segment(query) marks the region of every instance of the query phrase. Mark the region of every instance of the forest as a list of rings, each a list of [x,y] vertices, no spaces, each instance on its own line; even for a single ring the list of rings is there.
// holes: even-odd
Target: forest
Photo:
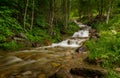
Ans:
[[[49,46],[53,43],[57,43],[62,41],[72,36],[75,32],[80,30],[81,28],[78,27],[78,24],[75,23],[75,19],[78,23],[81,23],[88,26],[92,28],[91,34],[89,40],[86,41],[83,45],[87,50],[87,55],[85,63],[92,65],[98,66],[108,71],[106,75],[101,77],[101,76],[90,77],[88,76],[84,78],[120,78],[120,47],[120,0],[0,0],[0,58],[2,59],[5,57],[9,56],[13,56],[21,58],[26,60],[27,57],[27,59],[31,57],[31,54],[21,54],[15,54],[13,53],[17,51],[30,50],[37,47]],[[10,73],[2,73],[1,71],[6,71],[7,69],[0,70],[0,78],[32,78],[27,76],[15,77],[10,76]],[[60,76],[60,77],[53,75],[55,76],[50,76],[50,77],[43,74],[41,76],[41,73],[39,77],[33,76],[31,77],[33,78],[79,78],[77,77],[69,77],[71,76],[66,77]],[[6,66],[2,63],[6,60],[0,62],[0,68]],[[38,56],[34,56],[35,60],[42,56],[38,54]],[[58,66],[60,65],[56,63],[52,65]],[[93,35],[97,33],[97,38]],[[19,68],[19,73],[23,70]],[[62,48],[64,52],[64,50],[67,52],[64,48]],[[13,67],[16,70],[11,72],[15,73],[14,72],[17,70]],[[56,49],[55,52],[56,50],[58,51],[60,49]],[[24,70],[28,70],[27,68]],[[55,73],[58,72],[57,70]],[[30,70],[33,71],[33,69]],[[72,51],[74,50],[73,48]],[[81,53],[80,56],[82,55]],[[37,68],[37,63],[36,66]],[[29,67],[30,69],[30,64]]]

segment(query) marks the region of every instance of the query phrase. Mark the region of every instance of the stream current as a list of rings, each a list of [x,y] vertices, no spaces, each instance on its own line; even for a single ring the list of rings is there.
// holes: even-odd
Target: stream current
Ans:
[[[81,65],[81,60],[83,56],[85,55],[80,56],[81,58],[81,59],[80,59],[78,55],[75,54],[75,49],[81,46],[82,46],[83,43],[89,39],[89,33],[90,27],[86,25],[80,24],[82,23],[77,23],[77,24],[82,29],[74,33],[72,37],[61,42],[57,43],[53,43],[52,45],[48,46],[40,47],[29,50],[18,51],[16,52],[7,53],[6,55],[0,56],[0,78],[49,78],[49,77],[57,72],[60,72],[61,76],[62,76],[65,78],[75,78],[70,75],[69,71],[71,68],[72,67],[79,67],[77,66]],[[84,67],[84,64],[83,65]],[[66,77],[67,76],[69,77]]]

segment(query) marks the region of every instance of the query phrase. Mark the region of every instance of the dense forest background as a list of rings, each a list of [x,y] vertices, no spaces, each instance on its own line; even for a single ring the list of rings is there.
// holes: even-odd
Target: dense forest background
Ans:
[[[103,30],[114,29],[119,31],[119,26],[120,28],[119,21],[120,1],[118,0],[10,0],[12,1],[6,0],[0,0],[0,48],[4,50],[18,50],[19,48],[34,47],[45,45],[49,45],[53,42],[57,42],[62,40],[66,36],[72,35],[75,31],[79,30],[79,29],[75,23],[73,22],[75,18],[78,22],[81,22],[90,26],[97,29],[98,31]]]

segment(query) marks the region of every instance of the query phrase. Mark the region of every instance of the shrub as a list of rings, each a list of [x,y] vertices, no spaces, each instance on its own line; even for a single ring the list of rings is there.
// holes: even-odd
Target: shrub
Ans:
[[[120,78],[118,75],[119,74],[114,71],[110,69],[109,70],[108,74],[103,78]]]
[[[68,33],[67,34],[71,36],[72,35],[77,31],[80,29],[76,24],[72,22],[71,24],[70,22],[68,29],[64,30]]]
[[[120,45],[120,33],[115,34],[110,31],[101,31],[101,36],[97,42],[95,42],[92,38],[91,40],[86,43],[88,44],[86,44],[89,49],[90,53],[89,54],[88,59],[91,63],[95,63],[99,64],[103,67],[109,69],[109,71],[106,77],[104,78],[119,78],[118,74],[113,70],[114,68],[115,67],[120,65],[120,47],[119,49]]]
[[[90,51],[89,58],[90,60],[95,61],[98,59],[100,59],[102,62],[102,66],[105,67],[114,67],[116,65],[120,65],[120,48],[119,50],[120,44],[119,45],[120,41],[120,37],[118,37],[118,34],[120,35],[119,32],[117,35],[116,33],[116,35],[109,31],[103,31],[102,33],[101,31],[101,36],[97,42],[96,43],[93,39],[89,41],[88,40],[87,47],[88,47]]]
[[[1,33],[0,38],[0,42],[3,42],[7,40],[5,39],[11,36],[15,35],[15,32],[17,34],[21,32],[23,31],[21,30],[23,30],[21,26],[15,18],[11,17],[14,12],[17,12],[15,10],[11,9],[10,9],[7,7],[0,7],[1,11],[0,9],[0,17],[1,15],[0,20],[0,35]]]
[[[19,46],[18,45],[16,41],[14,41],[7,43],[8,42],[1,44],[0,43],[0,48],[4,49],[5,50],[17,50]]]

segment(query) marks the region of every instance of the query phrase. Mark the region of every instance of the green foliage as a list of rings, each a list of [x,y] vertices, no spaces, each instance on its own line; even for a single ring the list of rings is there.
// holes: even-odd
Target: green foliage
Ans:
[[[38,28],[34,28],[33,31],[34,32],[30,32],[26,33],[26,35],[29,39],[31,42],[41,42],[45,39],[51,39],[50,35],[48,34],[46,34],[48,33],[44,30],[39,29],[38,31]]]
[[[67,34],[71,36],[72,35],[77,31],[80,29],[76,24],[72,22],[71,24],[70,22],[68,29],[64,30],[68,33]]]
[[[114,71],[110,69],[108,73],[105,77],[106,78],[120,78],[118,75],[119,74]]]
[[[16,41],[13,41],[8,43],[6,42],[2,44],[0,44],[0,48],[2,48],[4,50],[17,50],[19,46],[18,45]]]
[[[107,24],[104,22],[97,22],[92,24],[92,28],[94,28],[98,30],[99,31],[104,30],[108,30],[109,29],[109,25],[105,25]]]
[[[54,43],[62,40],[62,36],[60,32],[60,29],[58,28],[54,28],[54,32],[53,30],[54,33],[52,39],[53,39],[52,42]]]
[[[6,41],[6,37],[4,35],[0,34],[0,42],[5,42]]]
[[[11,9],[10,9],[7,7],[0,7],[1,11],[0,9],[0,17],[1,15],[0,20],[0,42],[5,42],[8,37],[15,35],[16,32],[16,34],[21,32],[22,30],[22,28],[18,22],[15,18],[11,17],[12,15],[12,13],[17,12],[15,10]]]
[[[90,51],[89,58],[91,60],[96,61],[96,59],[100,59],[102,62],[102,66],[105,67],[114,67],[115,65],[119,65],[120,63],[120,54],[119,56],[120,52],[120,48],[119,50],[120,44],[119,45],[120,41],[120,37],[117,36],[120,35],[118,32],[116,35],[110,31],[102,31],[101,34],[101,36],[97,42],[96,43],[93,39],[89,41],[88,40],[87,47],[88,47]]]
[[[49,31],[50,25],[47,23],[49,23],[51,16],[50,17],[51,7],[50,9],[51,4],[49,3],[52,1],[44,0],[34,0],[34,12],[33,25],[32,30],[30,29],[31,25],[31,21],[33,9],[33,1],[31,0],[28,1],[27,12],[26,16],[26,20],[25,29],[28,31],[26,32],[23,30],[24,26],[23,24],[24,20],[25,10],[26,4],[26,0],[20,0],[22,1],[16,0],[12,0],[12,2],[9,2],[9,0],[1,0],[0,5],[0,41],[1,45],[3,44],[9,44],[7,40],[10,38],[12,38],[17,35],[24,32],[30,42],[39,42],[41,43],[45,41],[45,40],[49,40],[55,42],[61,41],[62,40],[62,36],[63,34],[72,36],[71,35],[78,30],[79,30],[79,27],[74,24],[73,21],[71,24],[71,19],[74,20],[74,18],[81,18],[88,17],[82,22],[88,21],[95,17],[99,14],[99,11],[103,11],[103,16],[105,15],[110,5],[109,2],[109,0],[104,1],[102,0],[69,0],[66,2],[65,0],[65,2],[61,0],[56,0],[54,4],[53,26],[53,33],[51,36],[49,33],[50,29]],[[115,6],[118,8],[114,10],[113,13],[117,13],[118,16],[112,18],[116,18],[110,21],[109,25],[105,25],[105,23],[97,23],[93,25],[93,27],[98,29],[99,30],[118,29],[120,25],[119,24],[119,16],[117,11],[119,8],[119,3],[120,1],[116,0],[114,3],[113,7]],[[69,25],[67,27],[69,28],[65,29],[65,22],[67,22],[67,20]],[[112,12],[111,15],[113,15]],[[12,41],[15,39],[11,40]],[[81,19],[80,21],[82,21]],[[4,46],[6,45],[2,45]]]
[[[91,40],[86,43],[88,44],[86,44],[90,51],[88,58],[88,59],[94,63],[98,63],[99,64],[103,67],[109,69],[110,69],[107,76],[104,78],[119,78],[117,73],[114,71],[113,72],[114,67],[119,66],[120,64],[120,47],[119,49],[120,45],[120,32],[119,32],[116,34],[115,35],[112,31],[108,30],[110,31],[101,31],[101,32],[100,36],[101,35],[97,42],[94,41],[94,39],[91,39]],[[99,61],[101,62],[96,62]]]
[[[118,14],[116,15],[111,17],[111,18],[108,24],[106,24],[105,20],[101,22],[95,22],[91,25],[93,29],[94,28],[98,30],[98,31],[107,30],[119,30],[120,26],[120,14]]]
[[[46,24],[45,17],[46,16],[39,16],[39,18],[36,18],[36,23],[39,27],[44,28],[46,28],[47,22]]]
[[[8,8],[9,7],[2,6],[4,7],[0,7],[0,17],[1,15],[0,20],[0,44],[1,42],[0,47],[1,48],[5,50],[17,50],[18,49],[18,45],[17,45],[16,41],[7,42],[7,40],[10,36],[11,37],[16,34],[20,33],[22,30],[22,28],[19,23],[16,19],[12,17],[12,15],[14,12],[18,12],[16,10]]]
[[[109,22],[109,29],[118,30],[120,27],[120,14],[115,15],[117,16],[112,17],[112,18]]]

